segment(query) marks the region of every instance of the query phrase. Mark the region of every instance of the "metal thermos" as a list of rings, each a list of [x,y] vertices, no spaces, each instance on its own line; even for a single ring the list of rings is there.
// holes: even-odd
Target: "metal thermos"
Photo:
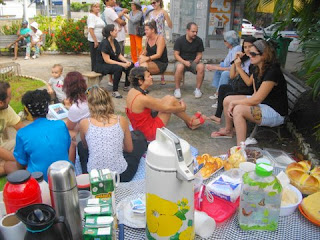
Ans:
[[[71,230],[73,240],[82,240],[82,222],[79,204],[78,193],[76,178],[74,168],[70,162],[66,161],[57,161],[50,165],[48,169],[48,180],[49,186],[52,205],[56,212],[57,216],[64,216]]]

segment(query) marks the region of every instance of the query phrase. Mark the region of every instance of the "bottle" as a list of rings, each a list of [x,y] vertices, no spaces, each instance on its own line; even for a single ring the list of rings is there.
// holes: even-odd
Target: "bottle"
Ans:
[[[17,210],[21,208],[29,205],[38,203],[42,203],[41,196],[41,192],[40,187],[38,183],[31,175],[27,170],[18,170],[8,175],[7,178],[8,182],[5,184],[3,192],[3,199],[6,209],[6,213],[8,214],[16,212]]]
[[[70,227],[72,234],[73,240],[82,240],[82,222],[79,204],[79,198],[75,172],[73,165],[68,161],[57,161],[52,163],[48,169],[48,181],[50,192],[52,206],[55,210],[58,217],[63,216]]]
[[[273,169],[271,165],[264,163],[260,163],[256,165],[255,171],[246,172],[243,176],[243,185],[240,197],[239,222],[240,228],[244,230],[265,230],[274,231],[277,229],[280,210],[282,186],[276,177],[272,175]]]
[[[38,182],[40,187],[42,200],[42,203],[51,206],[50,192],[49,189],[48,183],[44,180],[42,172],[34,172],[31,174],[33,178],[35,178]]]

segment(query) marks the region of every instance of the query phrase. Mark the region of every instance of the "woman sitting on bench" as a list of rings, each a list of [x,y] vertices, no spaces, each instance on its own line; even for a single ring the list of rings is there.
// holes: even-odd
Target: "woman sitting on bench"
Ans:
[[[254,66],[252,69],[250,78],[253,80],[254,93],[250,96],[242,95],[229,96],[224,99],[224,114],[226,123],[226,127],[221,129],[217,132],[213,132],[211,135],[212,138],[231,138],[233,134],[233,125],[234,125],[237,137],[237,145],[246,140],[247,126],[246,120],[253,122],[261,126],[266,126],[273,127],[283,124],[284,118],[288,112],[287,85],[279,65],[276,60],[275,51],[273,47],[267,42],[263,40],[256,40],[250,50],[249,54],[251,62]]]
[[[128,75],[130,70],[134,67],[133,63],[126,59],[121,53],[121,49],[119,44],[116,39],[118,31],[114,24],[109,24],[103,28],[102,33],[104,38],[101,42],[98,48],[97,59],[96,72],[100,73],[104,75],[111,74],[114,76],[113,83],[113,89],[112,96],[116,98],[123,98],[118,91],[118,87],[123,71],[126,75],[125,80],[125,85],[123,89],[124,91],[128,91],[130,83],[128,80]]]
[[[168,65],[167,49],[166,46],[165,40],[163,36],[157,34],[157,30],[156,23],[154,20],[145,24],[146,42],[146,47],[143,52],[139,58],[139,62],[141,67],[146,67],[148,70],[152,75],[157,74],[162,74],[166,69]]]
[[[136,67],[131,70],[129,78],[134,88],[129,91],[126,101],[127,107],[126,112],[134,130],[138,130],[143,133],[148,141],[154,140],[156,136],[156,129],[166,126],[170,120],[171,114],[174,114],[185,122],[190,129],[195,129],[201,126],[205,121],[206,116],[202,115],[198,112],[193,116],[189,116],[186,112],[186,105],[183,100],[179,101],[174,97],[168,95],[160,99],[147,95],[146,91],[148,87],[152,85],[152,77],[149,71],[144,67]]]

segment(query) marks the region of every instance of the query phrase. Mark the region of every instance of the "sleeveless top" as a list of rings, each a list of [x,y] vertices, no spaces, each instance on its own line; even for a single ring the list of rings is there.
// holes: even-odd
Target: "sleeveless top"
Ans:
[[[156,128],[160,128],[165,126],[161,119],[158,117],[153,118],[151,115],[151,109],[147,108],[145,108],[143,112],[139,113],[136,113],[132,112],[132,106],[135,100],[138,96],[142,95],[142,93],[138,93],[134,98],[132,102],[131,101],[131,105],[130,109],[126,107],[126,113],[131,123],[134,130],[138,130],[142,132],[148,141],[152,141],[155,139],[156,133]]]
[[[89,126],[85,138],[87,142],[89,154],[87,168],[89,173],[93,169],[103,169],[107,168],[120,174],[126,170],[128,165],[123,155],[123,147],[124,133],[120,125],[120,119],[118,115],[118,122],[112,126],[104,127],[95,126],[91,122],[89,117]]]
[[[161,12],[160,14],[156,15],[155,16],[154,12],[151,12],[150,15],[149,21],[154,20],[156,23],[157,28],[157,32],[160,36],[161,34],[166,40],[165,27],[165,18],[163,13]]]
[[[146,48],[147,52],[146,56],[151,56],[156,54],[157,52],[157,44],[155,43],[151,48],[148,42],[148,39],[147,41],[147,46]],[[158,61],[165,63],[168,63],[167,50],[166,45],[165,47],[162,54],[160,58],[156,59],[153,60]],[[156,41],[157,43],[158,37],[158,35]]]

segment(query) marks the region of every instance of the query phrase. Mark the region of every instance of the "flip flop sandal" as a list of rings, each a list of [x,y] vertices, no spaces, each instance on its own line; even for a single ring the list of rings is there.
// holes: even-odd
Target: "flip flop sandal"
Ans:
[[[187,127],[192,130],[193,130],[199,127],[204,124],[205,120],[201,115],[199,118],[192,119],[190,123],[187,124]],[[197,125],[193,126],[193,122],[195,119],[199,119],[200,121],[201,122]]]
[[[234,136],[230,135],[224,134],[220,132],[212,132],[210,136],[210,138],[217,139],[230,139]],[[215,135],[217,136],[212,136]]]
[[[201,117],[202,113],[201,115],[201,112],[196,112],[194,115],[197,119]]]
[[[166,81],[165,81],[164,77],[161,77],[161,80],[160,85],[166,85]]]

